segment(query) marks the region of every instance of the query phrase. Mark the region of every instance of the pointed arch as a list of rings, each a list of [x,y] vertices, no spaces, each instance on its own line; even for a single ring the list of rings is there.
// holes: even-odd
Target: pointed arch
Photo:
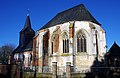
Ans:
[[[69,53],[69,42],[68,35],[65,31],[62,36],[63,44],[63,53]]]
[[[87,41],[86,36],[83,30],[79,30],[77,34],[77,52],[87,52]]]
[[[59,34],[55,33],[53,34],[51,40],[52,38],[51,42],[51,46],[52,52],[53,55],[53,52],[57,52],[58,51],[59,43]]]

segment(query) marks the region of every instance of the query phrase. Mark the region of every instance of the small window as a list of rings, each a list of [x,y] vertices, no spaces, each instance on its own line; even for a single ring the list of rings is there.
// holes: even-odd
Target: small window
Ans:
[[[51,43],[52,45],[52,55],[53,53],[53,42]]]

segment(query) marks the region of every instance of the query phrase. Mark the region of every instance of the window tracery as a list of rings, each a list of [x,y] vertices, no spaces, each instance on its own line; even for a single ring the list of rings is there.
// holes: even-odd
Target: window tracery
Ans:
[[[66,32],[64,32],[63,35],[63,53],[69,53],[69,41],[68,36]]]
[[[87,42],[86,41],[86,37],[85,33],[81,30],[77,33],[77,52],[86,52],[87,48],[86,46]]]

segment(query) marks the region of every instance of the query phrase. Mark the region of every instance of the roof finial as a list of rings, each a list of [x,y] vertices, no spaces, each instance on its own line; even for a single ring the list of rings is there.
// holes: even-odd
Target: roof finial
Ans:
[[[30,16],[30,11],[28,7],[27,12],[27,16]]]

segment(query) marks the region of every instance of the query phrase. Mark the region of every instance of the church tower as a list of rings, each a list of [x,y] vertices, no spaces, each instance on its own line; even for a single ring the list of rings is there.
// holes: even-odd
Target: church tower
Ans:
[[[27,15],[26,20],[24,27],[20,32],[19,39],[19,44],[17,48],[15,49],[13,53],[14,57],[16,63],[20,61],[23,61],[24,66],[26,67],[32,65],[32,60],[33,46],[33,38],[35,35],[35,31],[32,29],[29,15]]]
[[[23,47],[30,42],[30,40],[34,37],[35,33],[33,29],[31,27],[30,17],[28,16],[27,15],[26,21],[24,27],[20,32],[19,44],[22,48]]]

